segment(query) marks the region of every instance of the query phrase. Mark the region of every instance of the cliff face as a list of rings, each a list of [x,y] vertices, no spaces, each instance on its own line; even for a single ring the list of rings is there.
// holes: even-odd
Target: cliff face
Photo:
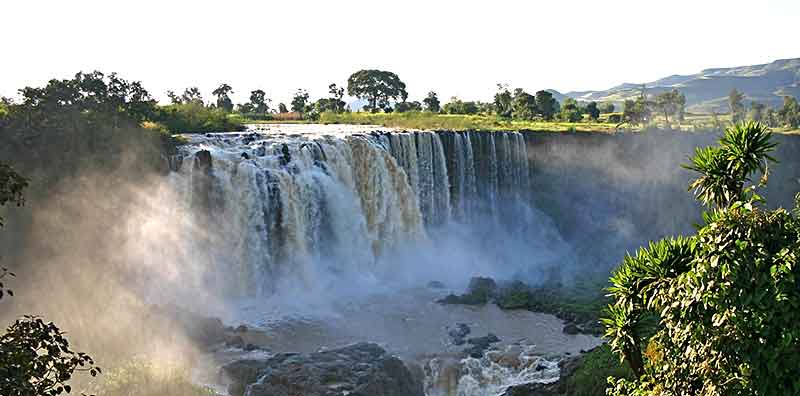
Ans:
[[[708,133],[653,132],[645,134],[622,134],[610,135],[581,133],[567,134],[537,133],[525,133],[531,165],[531,185],[535,193],[533,198],[537,206],[552,217],[565,238],[578,248],[584,258],[591,258],[603,270],[619,261],[626,250],[633,250],[650,240],[669,235],[691,232],[694,224],[701,220],[701,208],[687,189],[689,182],[696,175],[680,166],[686,163],[696,148],[715,144],[720,134]],[[800,137],[786,135],[775,135],[774,140],[779,143],[774,156],[779,162],[770,166],[768,187],[760,191],[770,207],[793,207],[794,195],[800,191],[800,165],[797,154],[800,147]]]

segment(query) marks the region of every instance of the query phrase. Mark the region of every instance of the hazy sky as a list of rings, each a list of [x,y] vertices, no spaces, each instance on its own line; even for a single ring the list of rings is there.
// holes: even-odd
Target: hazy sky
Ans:
[[[344,84],[352,72],[366,67],[395,71],[407,84],[411,100],[419,100],[428,90],[436,90],[444,101],[455,94],[461,98],[489,100],[498,81],[533,91],[547,87],[563,91],[608,88],[623,82],[645,82],[672,74],[694,73],[706,68],[764,63],[781,58],[800,57],[796,26],[800,18],[800,0],[707,0],[505,1],[416,1],[267,1],[221,0],[214,1],[2,0],[0,19],[4,39],[0,51],[0,95],[10,96],[23,86],[43,84],[52,77],[65,78],[80,70],[117,71],[124,79],[141,80],[149,91],[163,101],[167,89],[179,91],[188,86],[199,86],[206,96],[222,81],[233,85],[235,102],[245,101],[251,89],[264,89],[275,103],[287,100],[297,88],[307,88],[313,97],[324,96],[330,83]]]

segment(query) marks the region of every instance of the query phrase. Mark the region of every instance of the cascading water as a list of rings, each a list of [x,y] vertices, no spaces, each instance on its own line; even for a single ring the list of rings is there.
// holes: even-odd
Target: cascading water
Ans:
[[[490,246],[497,242],[510,242],[505,236],[521,233],[533,239],[530,244],[561,243],[546,217],[536,213],[530,202],[529,164],[525,141],[519,132],[415,132],[354,130],[349,126],[347,132],[316,126],[290,134],[278,132],[190,136],[190,143],[181,148],[181,159],[175,167],[176,182],[186,191],[188,204],[197,209],[209,235],[195,248],[215,258],[214,276],[223,278],[245,295],[271,294],[280,280],[294,278],[312,286],[321,272],[346,273],[381,272],[383,263],[390,262],[397,252],[422,241],[440,240],[441,235],[471,234],[478,243]],[[509,261],[498,250],[491,261]],[[508,265],[519,270],[527,265]]]
[[[244,133],[192,135],[173,161],[172,182],[195,218],[186,249],[207,265],[204,286],[224,290],[225,298],[250,302],[235,309],[248,312],[238,319],[266,326],[290,322],[288,332],[271,332],[276,345],[317,346],[372,339],[410,357],[439,352],[453,353],[454,346],[438,340],[443,328],[457,320],[518,340],[529,339],[532,327],[540,325],[542,338],[535,340],[537,351],[572,350],[596,345],[590,336],[578,342],[561,334],[560,321],[536,316],[508,316],[497,308],[472,312],[451,310],[433,302],[438,295],[414,288],[436,279],[457,290],[473,275],[536,281],[571,262],[571,251],[550,219],[532,205],[530,157],[522,134],[514,132],[442,132],[377,130],[369,126],[273,126]],[[514,355],[489,353],[482,359],[451,360],[451,369],[444,369],[428,358],[429,395],[484,396],[521,381],[551,381],[558,377],[555,363],[538,357],[527,340],[514,344],[527,349]],[[341,296],[368,288],[401,291],[387,298],[371,296],[349,301]],[[296,318],[321,313],[308,307],[324,300],[324,320],[296,322]],[[292,314],[269,311],[282,303]],[[308,334],[295,326],[309,326]],[[296,313],[297,308],[313,314]]]

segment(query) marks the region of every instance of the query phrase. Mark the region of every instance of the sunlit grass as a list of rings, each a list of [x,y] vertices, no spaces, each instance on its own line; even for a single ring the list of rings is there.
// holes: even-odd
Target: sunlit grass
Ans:
[[[576,123],[510,120],[488,115],[453,115],[422,112],[394,113],[375,113],[356,112],[352,113],[324,113],[320,115],[319,123],[333,124],[381,125],[387,127],[408,129],[485,130],[501,131],[512,130],[516,131],[525,130],[561,132],[575,131],[580,132],[614,132],[616,125],[611,123],[593,122],[586,122]]]
[[[715,116],[710,114],[686,114],[685,120],[670,119],[668,124],[663,116],[655,114],[649,123],[645,125],[618,124],[608,121],[608,114],[602,114],[598,121],[591,121],[587,118],[580,122],[575,123],[556,121],[529,121],[505,119],[494,115],[458,115],[423,112],[389,113],[372,113],[364,112],[332,113],[327,112],[320,114],[319,120],[303,120],[296,117],[286,117],[286,119],[258,120],[247,120],[243,122],[252,124],[265,123],[284,123],[299,124],[306,123],[372,125],[402,129],[440,130],[532,131],[553,132],[591,132],[595,133],[638,132],[652,130],[670,130],[690,132],[721,130],[730,123],[730,116],[725,114]],[[800,134],[800,131],[794,131],[777,128],[772,128],[775,133]]]

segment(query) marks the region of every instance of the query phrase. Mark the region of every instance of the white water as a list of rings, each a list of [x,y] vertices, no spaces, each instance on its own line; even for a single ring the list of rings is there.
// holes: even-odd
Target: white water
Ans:
[[[205,265],[199,284],[186,284],[188,288],[205,287],[220,291],[227,311],[219,314],[229,320],[242,321],[269,330],[276,349],[285,346],[294,351],[311,350],[365,340],[377,341],[391,351],[428,364],[430,382],[451,381],[450,386],[429,386],[428,395],[453,394],[472,396],[497,394],[510,384],[557,379],[556,357],[598,344],[594,337],[562,335],[560,321],[549,315],[507,312],[495,308],[443,307],[433,302],[439,296],[418,290],[430,280],[444,281],[453,291],[460,291],[471,276],[490,276],[500,279],[519,278],[531,282],[568,275],[573,259],[570,247],[562,240],[551,220],[531,204],[530,163],[524,138],[520,133],[407,132],[355,126],[281,125],[243,133],[192,135],[175,160],[172,180],[184,206],[194,215],[192,234],[183,240],[184,248]],[[458,380],[444,380],[435,360],[457,351],[441,339],[447,327],[458,321],[470,323],[478,337],[492,330],[505,340],[500,346],[514,351],[515,355],[492,353],[481,359],[457,360]]]

